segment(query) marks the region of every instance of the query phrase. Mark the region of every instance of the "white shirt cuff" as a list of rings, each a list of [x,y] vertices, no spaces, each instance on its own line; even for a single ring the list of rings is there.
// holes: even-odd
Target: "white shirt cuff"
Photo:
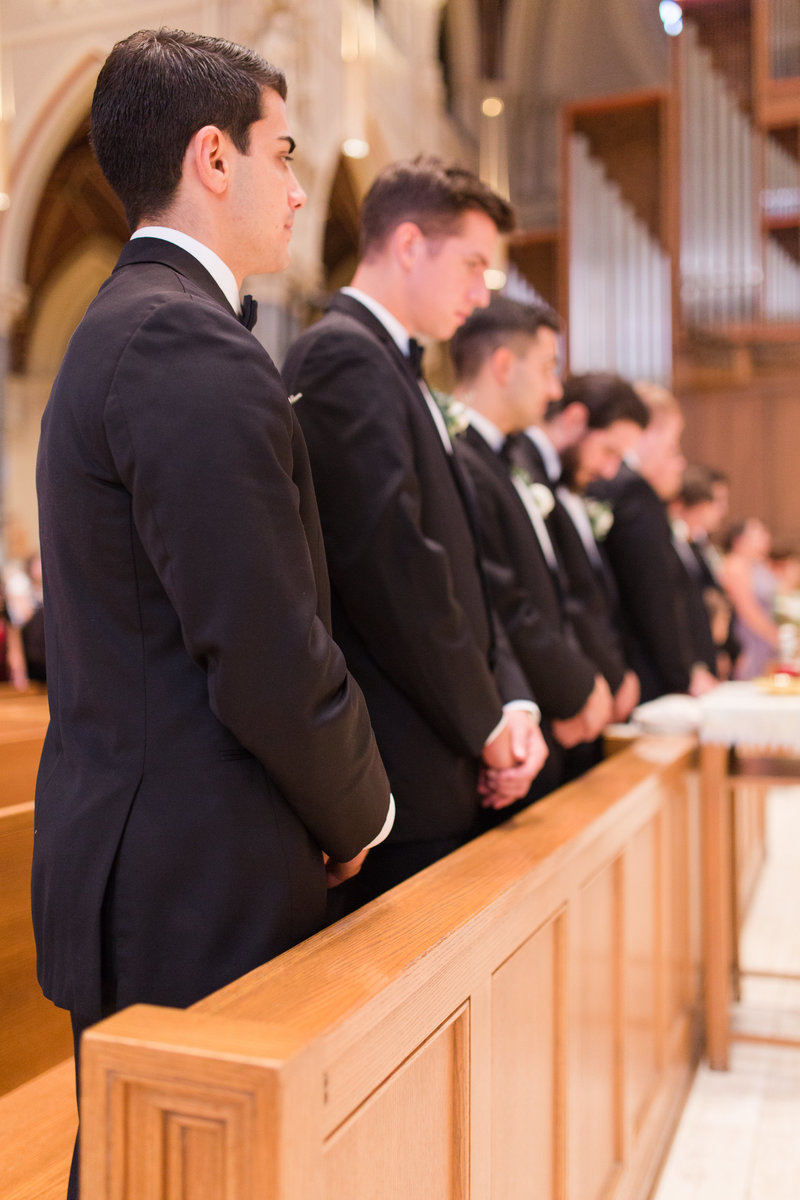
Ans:
[[[396,808],[393,795],[390,792],[388,812],[383,826],[378,835],[364,848],[368,850],[383,842],[391,831],[395,820],[396,812]]]
[[[519,699],[509,702],[503,705],[503,716],[500,721],[495,727],[485,741],[485,745],[490,744],[502,731],[507,723],[507,718],[506,714],[514,710],[527,711],[534,723],[539,724],[541,720],[541,712],[538,706],[532,701]]]

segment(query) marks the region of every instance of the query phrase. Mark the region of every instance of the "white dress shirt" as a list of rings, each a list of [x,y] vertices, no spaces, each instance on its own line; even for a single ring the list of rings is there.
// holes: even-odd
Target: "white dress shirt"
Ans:
[[[356,299],[380,321],[397,345],[404,358],[408,358],[410,334],[398,319],[379,302],[359,289],[347,286],[341,289],[341,293]],[[448,454],[452,454],[453,448],[444,417],[424,379],[420,378],[417,382],[429,408],[444,446]]]
[[[558,452],[544,430],[539,425],[526,428],[525,433],[538,449],[543,459],[548,480],[552,483],[556,483],[560,478],[562,471],[562,464]]]
[[[137,229],[131,236],[131,240],[147,237],[156,238],[167,241],[181,248],[198,260],[219,286],[234,312],[238,314],[241,310],[241,304],[238,285],[232,271],[227,265],[215,252],[193,237],[178,230],[161,226],[145,226]]]

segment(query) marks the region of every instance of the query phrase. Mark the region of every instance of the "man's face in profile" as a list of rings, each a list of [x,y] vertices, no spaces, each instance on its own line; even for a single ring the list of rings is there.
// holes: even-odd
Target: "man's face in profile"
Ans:
[[[490,301],[484,275],[491,262],[497,237],[497,229],[493,221],[482,211],[467,211],[462,217],[456,232],[438,237],[422,237],[417,258],[412,269],[410,286],[413,296],[413,322],[415,331],[438,340],[448,340],[476,307],[486,307]]]
[[[262,118],[250,125],[248,154],[233,150],[233,176],[230,194],[230,234],[238,259],[244,266],[241,274],[270,273],[282,270],[288,265],[290,241],[295,213],[306,202],[306,195],[295,177],[291,163],[295,140],[290,136],[284,101],[276,92],[266,88],[262,94]]]

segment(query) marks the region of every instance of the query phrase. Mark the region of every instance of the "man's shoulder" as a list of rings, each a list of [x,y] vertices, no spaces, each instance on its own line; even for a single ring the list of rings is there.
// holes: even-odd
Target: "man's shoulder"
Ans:
[[[335,357],[343,356],[356,350],[360,353],[380,359],[388,352],[377,333],[351,312],[331,306],[293,341],[286,358],[287,364],[301,360],[310,353],[321,353]]]

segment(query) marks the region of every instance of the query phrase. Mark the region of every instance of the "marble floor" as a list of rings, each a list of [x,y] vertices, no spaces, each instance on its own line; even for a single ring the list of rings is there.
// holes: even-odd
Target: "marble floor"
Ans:
[[[715,1072],[700,1066],[671,1150],[652,1200],[798,1200],[800,1196],[800,1049],[734,1041],[731,1048],[731,1071]],[[768,857],[742,938],[740,952],[743,970],[757,972],[743,979],[741,1001],[734,1010],[733,1027],[752,1033],[766,1033],[800,1040],[800,787],[774,789],[768,801]],[[770,972],[797,973],[798,979],[787,981],[770,978]]]

